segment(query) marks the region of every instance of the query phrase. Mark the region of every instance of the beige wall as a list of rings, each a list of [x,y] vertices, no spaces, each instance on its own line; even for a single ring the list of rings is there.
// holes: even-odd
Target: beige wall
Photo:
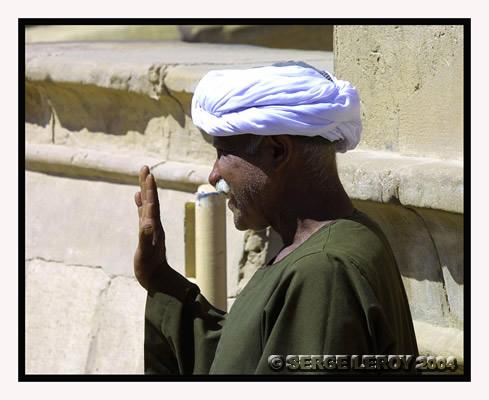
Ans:
[[[463,26],[395,26],[335,26],[335,72],[339,78],[351,81],[359,90],[361,96],[364,130],[360,148],[393,151],[403,154],[446,159],[463,159]]]
[[[133,203],[139,166],[149,164],[158,182],[171,264],[183,273],[184,256],[183,209],[198,185],[205,182],[216,154],[193,124],[189,115],[190,100],[197,82],[209,69],[255,66],[281,60],[301,59],[323,69],[333,70],[331,53],[312,51],[287,51],[257,47],[178,43],[114,43],[66,44],[27,45],[26,58],[26,192],[26,250],[27,338],[26,363],[29,373],[141,373],[145,292],[132,277],[132,259],[137,221]],[[359,150],[338,156],[339,174],[347,192],[359,209],[368,213],[389,236],[406,286],[421,353],[456,355],[463,364],[463,253],[462,74],[461,29],[448,27],[391,27],[337,27],[336,32],[336,73],[359,87],[363,105],[365,132]],[[228,211],[228,305],[252,275],[282,244],[273,232],[239,232],[232,228],[232,219]],[[52,222],[62,209],[64,220],[53,226]]]

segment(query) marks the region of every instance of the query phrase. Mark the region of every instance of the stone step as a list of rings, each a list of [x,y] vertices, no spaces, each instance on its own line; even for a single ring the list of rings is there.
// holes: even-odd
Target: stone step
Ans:
[[[395,153],[355,150],[344,154],[338,154],[338,168],[341,180],[348,194],[352,199],[388,203],[395,199],[403,205],[436,209],[459,213],[463,213],[463,162],[401,156]],[[142,165],[149,165],[159,185],[164,188],[195,192],[199,184],[206,183],[212,167],[208,164],[201,164],[166,161],[153,157],[143,156],[126,151],[115,154],[106,151],[60,145],[27,143],[26,148],[26,167],[33,171],[52,173],[73,177],[94,178],[121,183],[137,184],[137,174]]]
[[[27,144],[26,145],[26,166],[27,170],[59,175],[67,177],[87,179],[97,179],[103,181],[138,185],[138,176],[140,168],[144,165],[148,165],[157,182],[158,186],[162,188],[194,193],[199,185],[207,182],[207,178],[210,172],[210,167],[206,165],[169,161],[165,161],[149,156],[143,156],[126,151],[115,154],[105,151],[60,145],[40,144]]]
[[[242,44],[279,48],[313,50],[333,50],[333,25],[307,25],[49,25],[27,27],[25,31],[25,39],[27,43],[44,42],[102,41],[112,40],[125,41],[155,40],[159,41],[170,40],[182,40],[188,42],[217,43]]]
[[[214,149],[207,143],[208,139],[194,126],[190,117],[190,105],[193,92],[198,82],[205,73],[212,69],[243,68],[265,65],[280,61],[299,60],[308,62],[316,67],[329,70],[333,70],[333,56],[331,52],[273,49],[243,45],[193,44],[177,42],[142,42],[130,43],[110,42],[96,43],[58,43],[26,45],[26,111],[27,141],[35,143],[53,143],[118,151],[122,149],[153,155],[165,160],[188,162],[212,163],[215,155]]]
[[[50,42],[94,41],[121,40],[129,41],[134,40],[181,40],[181,34],[177,25],[76,25],[43,25],[27,27],[25,31],[25,43]]]
[[[276,49],[245,45],[205,44],[171,42],[94,42],[26,44],[26,80],[93,85],[104,88],[130,91],[156,97],[161,94],[160,90],[165,87],[172,91],[192,93],[199,79],[207,72],[213,69],[247,68],[266,65],[276,62],[294,60],[300,60],[322,69],[333,70],[333,52],[302,50]]]

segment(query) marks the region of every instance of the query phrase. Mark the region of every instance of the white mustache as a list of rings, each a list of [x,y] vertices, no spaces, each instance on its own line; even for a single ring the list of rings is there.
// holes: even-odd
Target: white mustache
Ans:
[[[218,193],[222,193],[223,194],[228,195],[230,191],[230,187],[228,183],[223,179],[220,179],[217,183],[215,187]]]

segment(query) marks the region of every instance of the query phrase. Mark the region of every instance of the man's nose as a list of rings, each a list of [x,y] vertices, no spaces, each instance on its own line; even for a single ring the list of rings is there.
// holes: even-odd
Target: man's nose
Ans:
[[[220,174],[217,167],[217,161],[216,161],[213,166],[212,170],[208,178],[208,180],[211,185],[215,187],[217,183],[221,178]]]

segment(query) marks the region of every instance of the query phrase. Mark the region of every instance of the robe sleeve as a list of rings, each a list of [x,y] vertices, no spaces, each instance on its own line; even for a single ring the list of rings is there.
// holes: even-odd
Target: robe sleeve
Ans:
[[[165,277],[158,278],[159,282],[157,289],[153,289],[148,292],[145,311],[144,364],[145,374],[208,374],[211,365],[214,358],[216,348],[226,316],[225,312],[219,310],[211,305],[200,292],[199,288],[174,270],[170,270]]]
[[[353,262],[343,258],[318,253],[303,257],[290,267],[290,273],[275,292],[265,309],[263,326],[265,342],[263,354],[258,365],[256,373],[274,373],[268,365],[268,356],[273,355],[320,355],[385,354],[392,341],[392,336],[383,311],[370,284]],[[291,372],[284,368],[281,373]]]

